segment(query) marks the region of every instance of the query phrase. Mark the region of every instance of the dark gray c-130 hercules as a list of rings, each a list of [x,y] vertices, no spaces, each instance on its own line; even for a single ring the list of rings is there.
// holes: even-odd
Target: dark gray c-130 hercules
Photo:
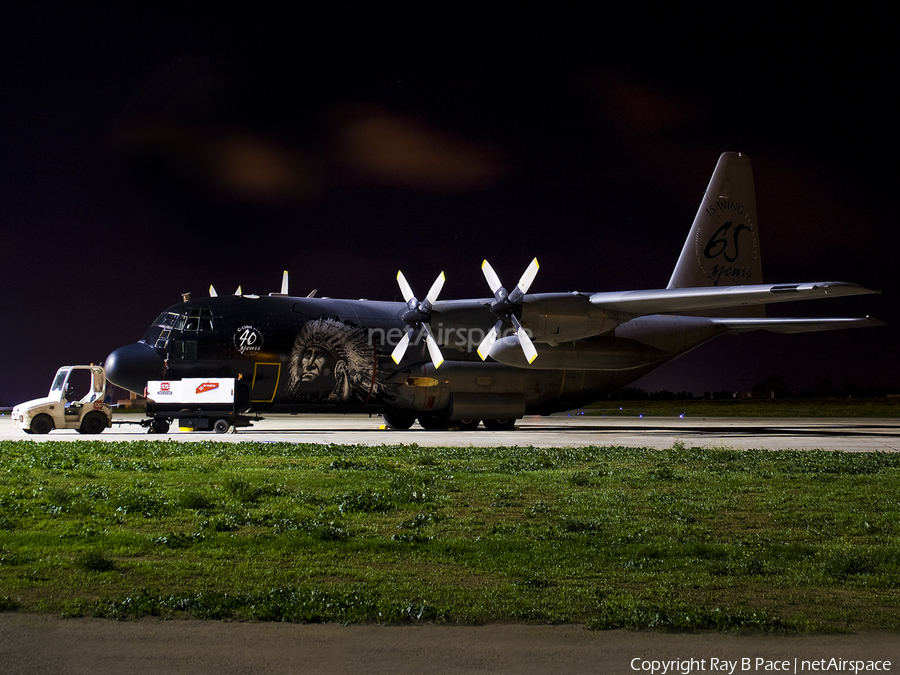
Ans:
[[[216,377],[240,377],[250,388],[249,412],[380,412],[390,427],[407,429],[417,419],[424,428],[476,428],[481,420],[488,429],[510,428],[524,414],[547,414],[583,406],[637,379],[670,360],[719,335],[760,330],[793,333],[882,325],[872,318],[765,318],[764,305],[770,303],[876,293],[844,281],[763,285],[759,252],[754,187],[749,159],[738,153],[722,153],[666,289],[617,292],[527,294],[539,266],[534,260],[510,293],[486,260],[482,268],[494,298],[439,301],[443,272],[420,302],[401,273],[397,278],[406,303],[288,296],[286,278],[280,294],[220,296],[185,301],[164,311],[139,342],[114,350],[105,361],[109,381],[125,389],[142,394],[149,380]]]

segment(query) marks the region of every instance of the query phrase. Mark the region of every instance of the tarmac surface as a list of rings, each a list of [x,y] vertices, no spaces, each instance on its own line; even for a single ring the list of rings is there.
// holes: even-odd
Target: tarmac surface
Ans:
[[[851,451],[900,451],[900,418],[750,418],[596,417],[577,412],[563,415],[524,417],[513,431],[426,431],[417,426],[405,431],[383,429],[381,416],[351,415],[272,415],[248,428],[226,434],[172,430],[166,435],[150,435],[151,438],[181,441],[210,440],[234,442],[250,441],[337,444],[416,444],[423,447],[436,446],[478,447],[507,446],[561,447],[574,446],[617,446],[670,448],[678,441],[689,447],[726,447],[736,449],[821,449]],[[115,414],[113,420],[124,420],[126,424],[116,424],[98,436],[84,436],[73,430],[55,430],[46,435],[28,435],[13,427],[9,414],[0,417],[0,440],[71,441],[86,439],[112,441],[123,441],[148,438],[147,431],[136,423],[142,416]]]
[[[665,673],[750,673],[855,672],[850,667],[824,668],[832,660],[879,664],[878,672],[900,672],[900,636],[885,634],[782,637],[611,631],[589,631],[577,626],[497,624],[482,626],[393,626],[314,624],[238,623],[186,620],[163,621],[148,619],[126,622],[98,619],[64,619],[34,615],[0,614],[0,667],[5,675],[66,674],[116,675],[146,673],[205,675],[286,674],[463,674],[618,674],[663,672],[663,664],[669,662]]]
[[[498,624],[483,626],[376,626],[304,625],[149,619],[128,622],[0,612],[0,673],[12,675],[39,673],[182,673],[219,675],[269,673],[448,673],[614,673],[900,672],[900,635],[886,633],[818,636],[742,636],[716,633],[686,634],[616,631],[589,631],[577,626]],[[569,416],[526,417],[513,432],[382,430],[380,417],[317,415],[274,415],[234,434],[175,431],[150,438],[180,441],[204,440],[355,444],[417,444],[421,446],[529,446],[544,447],[610,445],[667,448],[679,441],[687,446],[782,449],[824,449],[848,451],[900,451],[900,419],[768,418],[661,418],[591,417],[577,413]],[[85,436],[61,429],[42,436],[27,435],[14,428],[8,414],[0,416],[0,440],[71,441],[89,440],[124,441],[149,437],[137,424],[117,425],[97,436]],[[115,419],[135,421],[140,417],[116,415]]]

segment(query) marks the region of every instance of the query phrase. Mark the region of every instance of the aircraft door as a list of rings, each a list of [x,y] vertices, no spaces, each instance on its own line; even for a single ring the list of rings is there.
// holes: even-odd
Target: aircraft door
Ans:
[[[275,397],[280,377],[281,363],[255,363],[250,395],[251,402],[272,402]]]

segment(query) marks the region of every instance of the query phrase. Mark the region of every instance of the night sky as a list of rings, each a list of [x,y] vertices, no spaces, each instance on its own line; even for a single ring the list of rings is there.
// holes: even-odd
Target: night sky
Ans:
[[[348,5],[317,13],[164,11],[138,3],[116,15],[96,7],[67,14],[32,7],[5,18],[0,29],[1,268],[0,403],[9,405],[44,394],[60,364],[101,362],[111,350],[139,339],[155,316],[187,292],[201,297],[212,282],[219,292],[277,292],[284,268],[290,271],[292,294],[399,300],[395,277],[399,268],[422,295],[442,269],[448,277],[441,299],[488,296],[480,265],[486,256],[509,287],[536,255],[542,266],[531,292],[622,290],[665,287],[720,152],[747,153],[754,167],[764,275],[768,283],[847,280],[883,291],[883,295],[776,306],[770,316],[876,316],[889,327],[803,336],[750,335],[720,338],[636,383],[647,390],[743,390],[777,372],[797,392],[824,379],[870,387],[898,386],[897,182],[894,88],[898,61],[894,38],[860,20],[836,16],[770,25],[766,17],[611,16],[601,11],[483,12],[436,4],[419,16]]]

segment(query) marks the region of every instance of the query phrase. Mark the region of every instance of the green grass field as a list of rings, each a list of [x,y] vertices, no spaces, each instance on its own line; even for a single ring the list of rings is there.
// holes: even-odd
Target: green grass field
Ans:
[[[129,442],[0,442],[0,610],[127,618],[151,615],[291,621],[481,623],[499,621],[572,622],[595,628],[772,631],[900,631],[900,454],[672,448],[665,451],[631,448],[421,448],[414,446],[328,446],[293,444],[147,441]]]

